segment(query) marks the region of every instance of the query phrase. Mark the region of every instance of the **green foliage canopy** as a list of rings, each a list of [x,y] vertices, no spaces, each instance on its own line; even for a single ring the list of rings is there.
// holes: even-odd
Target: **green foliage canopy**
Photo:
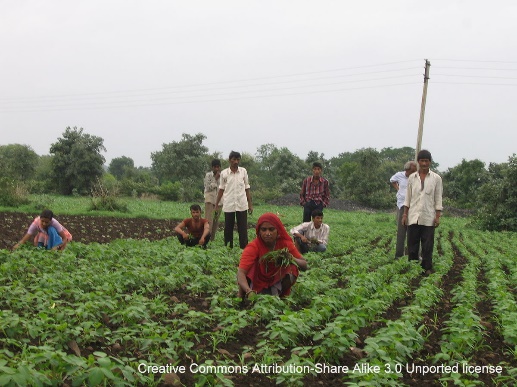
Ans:
[[[39,158],[39,157],[30,146],[18,144],[11,144],[0,146],[0,177],[5,177],[19,181],[26,181],[30,180],[34,177]]]
[[[122,157],[113,158],[108,168],[108,171],[119,180],[120,180],[126,175],[131,173],[135,167],[133,159],[126,156],[120,156]]]
[[[206,168],[206,157],[208,153],[208,148],[202,144],[206,137],[204,134],[199,133],[194,135],[183,133],[181,140],[162,145],[162,150],[151,153],[152,169],[160,181],[173,181],[184,180],[188,175],[200,178],[203,176]]]
[[[59,192],[63,194],[68,195],[72,193],[74,189],[84,194],[89,192],[94,182],[103,175],[105,158],[101,155],[100,151],[106,151],[102,138],[83,133],[83,128],[80,129],[67,127],[61,138],[51,145],[50,152],[54,156],[51,161],[53,174],[53,180]]]
[[[484,229],[495,231],[500,231],[504,230],[511,231],[517,231],[517,158],[515,154],[509,158],[508,163],[498,164],[490,164],[488,171],[488,181],[480,187],[478,196],[480,207],[478,215],[478,219],[480,226]]]
[[[206,137],[204,134],[200,133],[193,135],[183,133],[181,140],[162,145],[162,150],[151,153],[152,164],[151,168],[161,183],[169,181],[174,183],[179,181],[184,188],[181,193],[182,200],[190,200],[198,198],[202,195],[203,179],[207,166],[208,148],[202,144]],[[197,189],[192,188],[197,187]]]
[[[459,207],[476,207],[478,202],[477,195],[481,186],[487,182],[489,176],[484,163],[478,159],[468,161],[463,159],[461,163],[454,167],[449,169],[443,174],[444,196],[454,201]]]
[[[286,147],[278,148],[273,144],[266,144],[259,147],[256,154],[257,161],[259,165],[259,172],[257,179],[264,188],[271,189],[271,187],[277,188],[279,193],[284,194],[295,192],[299,190],[301,182],[308,172],[307,164],[301,159],[295,155]]]

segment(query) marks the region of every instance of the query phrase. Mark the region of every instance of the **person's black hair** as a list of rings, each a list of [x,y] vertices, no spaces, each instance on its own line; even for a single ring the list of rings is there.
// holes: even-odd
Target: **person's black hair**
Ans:
[[[42,211],[40,215],[40,218],[44,218],[52,220],[54,215],[52,211],[48,209],[46,209]]]
[[[241,158],[241,154],[238,152],[232,150],[229,155],[229,159],[236,158],[240,159]]]
[[[192,204],[190,207],[190,210],[193,211],[201,211],[201,209],[200,205],[196,204]]]
[[[221,164],[221,163],[219,159],[213,159],[211,163],[211,164],[212,167],[219,166],[220,168]]]
[[[322,164],[319,162],[313,162],[312,166],[313,168],[317,167],[321,169],[323,169]]]
[[[421,150],[417,155],[417,161],[421,159],[429,159],[427,160],[432,161],[432,157],[430,152],[427,150]]]
[[[311,216],[313,218],[317,216],[319,216],[323,217],[323,211],[319,209],[316,209],[312,211]]]

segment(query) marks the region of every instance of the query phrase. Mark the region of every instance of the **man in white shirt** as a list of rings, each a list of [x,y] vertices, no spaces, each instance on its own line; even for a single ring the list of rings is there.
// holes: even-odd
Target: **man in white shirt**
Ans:
[[[423,275],[428,275],[432,273],[432,258],[434,243],[434,234],[435,228],[439,226],[442,208],[442,195],[443,189],[441,176],[429,170],[432,159],[431,154],[428,150],[422,150],[417,154],[418,171],[409,176],[407,191],[404,204],[404,212],[402,218],[403,225],[408,225],[408,246],[409,260],[418,260],[419,247],[421,246]]]
[[[219,159],[213,159],[211,163],[211,171],[206,174],[204,180],[205,213],[205,216],[209,223],[210,233],[210,240],[213,241],[218,227],[218,216],[221,210],[221,205],[218,207],[215,206],[220,182],[221,167],[221,163]]]
[[[395,258],[403,257],[406,238],[407,227],[402,224],[402,216],[404,212],[404,202],[407,190],[408,178],[411,174],[417,171],[417,165],[415,161],[408,161],[404,166],[404,171],[397,172],[390,178],[390,182],[397,192],[396,195],[398,211],[397,212],[397,234]]]
[[[326,251],[328,242],[329,230],[330,229],[328,225],[323,223],[323,212],[317,209],[311,212],[312,222],[305,222],[291,229],[290,232],[294,239],[297,249],[303,254],[310,251],[317,252],[322,252]]]
[[[230,167],[221,172],[219,189],[215,207],[217,208],[223,198],[223,204],[222,209],[225,216],[224,241],[225,245],[233,249],[233,231],[236,219],[239,238],[239,243],[242,250],[248,244],[247,225],[247,218],[248,212],[251,216],[253,210],[247,171],[245,168],[239,167],[241,156],[239,152],[232,151],[229,156]]]

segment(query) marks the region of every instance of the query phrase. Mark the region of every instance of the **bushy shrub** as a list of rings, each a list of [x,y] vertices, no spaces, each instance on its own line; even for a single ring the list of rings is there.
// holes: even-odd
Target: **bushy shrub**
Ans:
[[[151,194],[156,194],[157,186],[153,186],[150,182],[143,182],[137,181],[130,179],[125,178],[119,182],[119,191],[121,195],[126,196],[130,196],[135,198],[140,197]]]
[[[179,201],[182,189],[182,184],[179,182],[175,182],[173,183],[169,181],[163,184],[156,189],[155,193],[160,196],[161,200]]]
[[[119,192],[119,189],[120,185],[117,179],[112,174],[108,173],[104,173],[101,180],[102,184],[108,191],[113,192]]]
[[[92,210],[105,211],[109,211],[128,212],[129,210],[127,204],[120,201],[117,197],[116,192],[106,189],[100,180],[97,180],[97,183],[93,186],[92,191],[91,201],[89,209]]]
[[[20,182],[13,180],[9,178],[4,177],[0,179],[0,205],[11,207],[17,207],[21,205],[29,203],[28,195],[28,191],[26,185]]]
[[[126,203],[119,201],[116,197],[112,196],[101,196],[99,197],[92,197],[89,209],[92,211],[96,211],[129,212],[129,209]]]
[[[180,196],[179,200],[183,202],[193,202],[204,201],[204,189],[202,180],[196,180],[191,178],[187,178],[180,181]]]
[[[509,158],[509,163],[497,164],[490,164],[489,169],[489,181],[480,187],[479,194],[480,206],[476,220],[479,225],[482,229],[494,231],[517,231],[517,157],[514,155]]]
[[[32,202],[33,207],[37,210],[41,211],[45,209],[52,208],[54,207],[54,199],[52,196],[45,194],[41,195],[39,195],[35,196]]]
[[[253,204],[260,204],[269,202],[284,196],[278,187],[268,189],[264,187],[260,187],[252,191]]]

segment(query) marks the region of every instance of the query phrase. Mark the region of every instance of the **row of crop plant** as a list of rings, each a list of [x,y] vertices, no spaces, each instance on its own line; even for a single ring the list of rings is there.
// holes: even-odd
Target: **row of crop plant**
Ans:
[[[453,305],[442,326],[442,349],[433,355],[438,359],[467,359],[472,348],[482,345],[484,336],[475,310],[478,273],[484,270],[489,283],[487,287],[504,337],[510,343],[516,339],[515,262],[506,251],[511,245],[501,232],[486,239],[476,232],[458,231],[455,224],[440,226],[436,234],[435,273],[428,277],[421,277],[418,263],[393,259],[394,238],[392,225],[363,215],[364,227],[346,228],[346,224],[332,228],[335,238],[325,254],[308,254],[310,270],[301,274],[290,298],[284,300],[260,295],[255,302],[242,304],[236,298],[235,276],[240,251],[214,247],[208,250],[182,248],[174,239],[151,243],[144,241],[118,241],[105,245],[74,244],[61,254],[22,249],[14,253],[0,253],[0,284],[2,292],[0,303],[0,385],[84,384],[157,385],[163,382],[162,375],[138,372],[138,365],[183,364],[190,362],[207,365],[293,364],[314,369],[315,363],[342,364],[347,362],[351,347],[356,347],[359,331],[373,327],[361,347],[359,363],[378,365],[386,372],[387,364],[393,372],[347,374],[338,377],[343,383],[377,385],[401,385],[401,375],[396,366],[409,361],[421,350],[430,332],[424,318],[443,297],[442,283],[454,264],[455,251],[467,262],[450,300]],[[263,376],[264,380],[298,386],[319,380],[313,375],[283,373]],[[181,381],[188,384],[233,384],[229,375],[197,375]],[[382,315],[394,304],[400,305],[400,317],[386,321]],[[461,320],[462,313],[476,324],[472,332],[466,332],[468,324]],[[455,340],[462,331],[469,340]]]
[[[408,363],[417,352],[421,350],[428,334],[428,327],[423,323],[424,317],[440,300],[443,294],[440,284],[441,278],[448,273],[453,263],[453,254],[450,242],[444,236],[446,232],[442,231],[436,236],[441,246],[442,254],[435,261],[434,265],[436,272],[428,277],[423,278],[420,282],[418,287],[413,291],[413,296],[409,305],[402,307],[400,319],[387,321],[386,326],[379,329],[365,340],[366,345],[363,351],[367,354],[360,362],[378,367],[382,372],[374,373],[354,373],[349,375],[351,385],[357,384],[361,385],[365,383],[372,386],[384,386],[388,385],[397,386],[401,384],[402,371],[400,365]]]

